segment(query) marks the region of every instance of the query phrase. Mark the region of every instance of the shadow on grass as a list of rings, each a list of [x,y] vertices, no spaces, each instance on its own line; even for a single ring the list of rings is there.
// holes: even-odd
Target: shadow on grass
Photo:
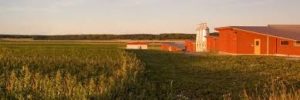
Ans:
[[[243,98],[242,93],[246,89],[249,94],[257,96],[260,95],[264,95],[267,90],[271,80],[278,80],[285,79],[290,80],[289,75],[293,75],[298,76],[300,69],[296,67],[300,65],[300,62],[286,61],[282,58],[276,57],[242,56],[215,56],[211,55],[205,56],[193,56],[187,55],[180,53],[173,53],[157,51],[142,51],[136,50],[138,51],[128,51],[135,53],[139,59],[141,59],[145,64],[145,74],[143,77],[143,81],[148,85],[144,85],[144,91],[147,95],[151,94],[155,99],[155,97],[160,98],[166,97],[170,98],[211,99],[223,99],[224,95],[230,95],[234,99],[239,99]],[[300,77],[295,77],[295,79],[299,79]],[[295,81],[297,85],[300,82]]]

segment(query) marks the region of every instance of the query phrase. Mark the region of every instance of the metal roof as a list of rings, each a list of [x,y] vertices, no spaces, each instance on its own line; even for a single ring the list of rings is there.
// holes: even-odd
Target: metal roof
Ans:
[[[232,28],[234,29],[247,31],[254,32],[266,35],[268,35],[272,36],[285,38],[299,41],[300,39],[300,25],[270,25],[266,26],[232,26],[220,28],[216,28],[216,30],[217,30],[225,28]]]
[[[130,42],[126,44],[130,45],[147,45],[147,43],[145,42]]]

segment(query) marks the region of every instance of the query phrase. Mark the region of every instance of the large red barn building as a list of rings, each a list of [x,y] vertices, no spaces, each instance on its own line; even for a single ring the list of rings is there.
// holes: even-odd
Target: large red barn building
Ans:
[[[216,28],[220,35],[216,36],[207,36],[207,50],[210,51],[214,51],[225,54],[244,55],[273,55],[296,56],[300,56],[300,25],[270,25],[266,26],[233,26]]]

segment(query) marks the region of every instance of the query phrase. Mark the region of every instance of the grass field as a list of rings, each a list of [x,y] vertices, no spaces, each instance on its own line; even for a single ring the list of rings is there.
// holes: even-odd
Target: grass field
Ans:
[[[4,99],[40,99],[38,98],[52,99],[147,99],[151,100],[156,99],[255,99],[299,99],[300,77],[300,60],[286,60],[285,58],[277,57],[241,56],[219,56],[210,54],[194,55],[179,53],[175,53],[163,52],[155,50],[139,51],[130,51],[122,49],[125,45],[118,43],[93,43],[45,42],[41,43],[37,42],[0,42],[0,96]],[[150,48],[157,48],[155,45]]]
[[[289,92],[293,93],[300,88],[300,61],[293,61],[295,60],[288,61],[283,58],[275,57],[240,56],[239,57],[233,56],[222,56],[208,55],[196,56],[190,55],[169,53],[157,51],[135,51],[140,59],[145,62],[145,68],[146,75],[150,82],[156,83],[159,86],[166,85],[170,85],[169,90],[174,97],[179,98],[183,97],[184,98],[220,99],[229,98],[235,99],[250,98],[254,99],[263,98],[271,98],[271,96],[278,96],[273,93],[280,92],[285,92],[281,89],[287,89],[287,93],[282,93],[287,96]],[[168,91],[163,88],[156,88],[160,91]]]
[[[134,83],[138,74],[142,72],[143,69],[142,64],[134,55],[126,52],[118,48],[118,45],[110,44],[93,45],[89,44],[46,44],[32,43],[22,44],[2,43],[0,50],[0,88],[1,86],[0,97],[11,99],[32,99],[30,98],[37,99],[41,98],[50,99],[82,99],[89,98],[108,99],[118,97],[120,94],[125,95],[127,92],[127,86]]]

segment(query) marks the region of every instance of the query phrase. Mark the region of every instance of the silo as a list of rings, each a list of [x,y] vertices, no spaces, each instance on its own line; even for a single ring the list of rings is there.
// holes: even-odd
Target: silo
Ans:
[[[207,49],[207,41],[206,37],[209,33],[209,28],[208,28],[206,23],[201,23],[203,24],[199,24],[196,30],[196,52],[205,52]]]

